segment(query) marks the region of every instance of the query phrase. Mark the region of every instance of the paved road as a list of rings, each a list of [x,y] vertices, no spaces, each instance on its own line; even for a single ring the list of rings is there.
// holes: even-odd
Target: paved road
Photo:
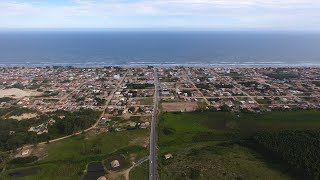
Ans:
[[[157,178],[157,173],[156,152],[156,129],[158,112],[159,94],[159,83],[158,78],[157,71],[158,70],[154,69],[154,83],[155,87],[154,102],[154,107],[152,117],[151,127],[150,138],[150,152],[149,171],[149,180],[156,180]]]
[[[147,156],[143,158],[134,163],[135,164],[131,167],[135,167],[140,165],[145,162],[149,160],[149,156]]]
[[[111,91],[109,96],[108,97],[104,107],[104,109],[102,113],[99,118],[93,126],[88,129],[84,130],[85,132],[90,130],[96,128],[99,123],[100,119],[105,115],[105,112],[110,102],[114,96],[116,91],[117,91],[122,84],[122,83],[127,75],[129,71],[130,70],[128,70],[121,79],[116,86],[116,88]]]
[[[203,98],[204,100],[209,107],[210,103],[204,95],[195,84],[191,79],[189,75],[190,74],[191,74],[189,69],[185,68],[185,75],[187,78],[189,82],[190,83],[191,83],[194,89],[196,89],[201,96],[202,100]]]

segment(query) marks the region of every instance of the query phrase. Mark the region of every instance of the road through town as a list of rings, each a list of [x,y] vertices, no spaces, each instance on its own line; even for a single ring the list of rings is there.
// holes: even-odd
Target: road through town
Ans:
[[[158,113],[159,95],[159,83],[158,78],[157,71],[155,68],[154,73],[154,83],[155,87],[154,102],[154,107],[152,117],[151,127],[150,138],[150,152],[149,171],[149,180],[156,180],[157,178],[157,169],[156,156],[156,130]]]

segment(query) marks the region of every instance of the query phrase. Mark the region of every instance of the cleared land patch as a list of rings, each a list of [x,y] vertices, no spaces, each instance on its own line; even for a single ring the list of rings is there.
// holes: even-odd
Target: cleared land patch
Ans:
[[[28,90],[23,90],[16,88],[11,88],[9,89],[4,89],[0,90],[0,98],[6,97],[19,98],[30,96],[36,96],[40,94],[41,94],[41,93],[34,91],[30,90],[26,91]]]
[[[169,103],[162,103],[162,107],[164,112],[189,112],[194,111],[198,108],[198,104],[195,102],[171,102]]]
[[[35,113],[25,113],[19,116],[12,116],[8,118],[13,119],[15,119],[19,121],[21,120],[25,120],[37,117],[39,115]]]

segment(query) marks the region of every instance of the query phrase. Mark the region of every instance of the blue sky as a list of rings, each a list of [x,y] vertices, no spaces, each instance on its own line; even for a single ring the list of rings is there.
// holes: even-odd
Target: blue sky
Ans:
[[[189,29],[230,30],[283,30],[306,31],[320,31],[320,0],[0,0],[0,28],[142,28]]]

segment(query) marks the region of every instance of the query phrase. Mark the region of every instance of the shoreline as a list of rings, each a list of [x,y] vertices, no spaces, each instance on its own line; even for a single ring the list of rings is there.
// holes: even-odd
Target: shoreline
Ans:
[[[296,63],[292,64],[275,62],[265,63],[256,63],[252,62],[248,63],[195,63],[176,63],[170,62],[164,63],[142,62],[129,62],[127,63],[118,64],[110,63],[20,63],[4,64],[0,63],[0,68],[34,68],[38,67],[41,68],[58,66],[61,67],[87,68],[93,68],[114,67],[135,68],[139,68],[151,66],[156,67],[197,67],[202,68],[200,67],[213,68],[291,68],[289,67],[296,68],[319,68],[320,64],[310,63]]]

